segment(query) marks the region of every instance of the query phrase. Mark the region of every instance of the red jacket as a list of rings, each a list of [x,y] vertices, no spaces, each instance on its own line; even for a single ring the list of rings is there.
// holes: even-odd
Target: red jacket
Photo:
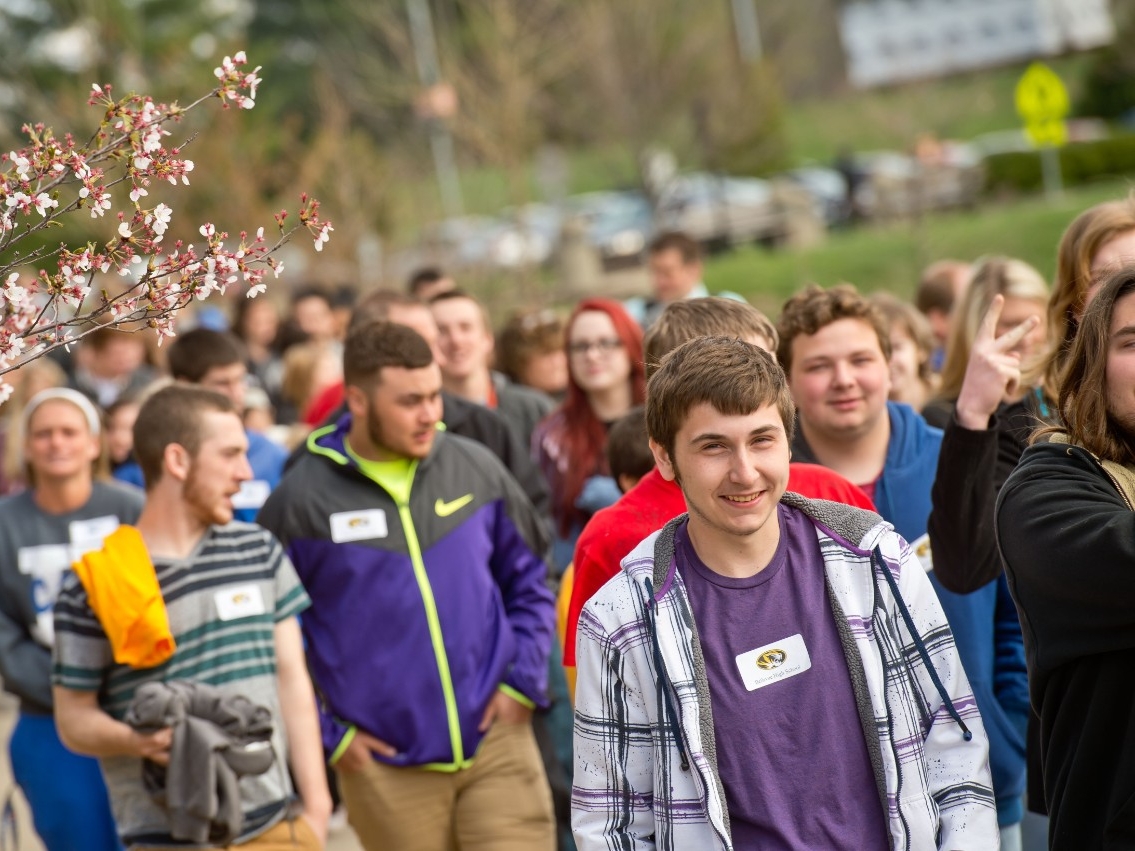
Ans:
[[[621,561],[646,537],[661,528],[671,519],[687,510],[679,484],[665,480],[655,468],[616,503],[597,512],[585,526],[578,540],[574,554],[574,579],[568,612],[563,653],[565,666],[574,667],[576,663],[576,629],[580,613],[585,604],[612,577],[618,573]],[[874,511],[875,506],[862,490],[828,468],[813,464],[791,463],[787,490],[810,498],[831,500]]]

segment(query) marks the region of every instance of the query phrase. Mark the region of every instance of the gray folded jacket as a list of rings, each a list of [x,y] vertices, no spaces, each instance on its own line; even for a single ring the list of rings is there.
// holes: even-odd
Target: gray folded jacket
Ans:
[[[143,783],[149,794],[169,813],[170,835],[175,839],[223,846],[240,836],[243,818],[239,786],[240,776],[263,774],[276,762],[271,740],[273,729],[271,711],[241,696],[226,696],[210,685],[187,681],[176,681],[168,683],[150,682],[139,687],[125,717],[126,723],[139,731],[150,732],[166,727],[172,728],[172,742],[168,769],[149,760],[143,761]]]

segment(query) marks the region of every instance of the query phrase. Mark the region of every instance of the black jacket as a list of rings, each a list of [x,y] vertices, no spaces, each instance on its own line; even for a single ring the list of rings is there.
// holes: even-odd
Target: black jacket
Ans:
[[[1017,464],[1033,430],[1041,424],[1033,394],[1021,401],[1000,405],[985,431],[975,431],[960,426],[954,413],[954,404],[942,402],[927,406],[923,413],[927,421],[944,429],[936,476],[931,494],[932,510],[927,524],[935,575],[945,588],[956,593],[970,593],[995,580],[1001,575],[1002,566],[995,539],[994,512],[997,495]]]
[[[1031,701],[1039,716],[1045,795],[1050,812],[1050,851],[1089,849],[1135,849],[1135,513],[1097,461],[1085,450],[1060,444],[1042,444],[1026,449],[1019,465],[1003,486],[996,508],[996,532],[1008,580],[1020,614],[1029,669]]]
[[[490,449],[507,467],[541,516],[546,519],[550,517],[550,505],[548,488],[541,473],[532,458],[529,446],[525,445],[498,414],[485,407],[443,391],[443,421],[448,431],[474,440]]]
[[[554,409],[555,403],[546,394],[534,389],[511,381],[501,373],[493,372],[492,377],[493,387],[497,397],[496,412],[518,438],[529,455],[532,442],[532,434],[537,424]]]

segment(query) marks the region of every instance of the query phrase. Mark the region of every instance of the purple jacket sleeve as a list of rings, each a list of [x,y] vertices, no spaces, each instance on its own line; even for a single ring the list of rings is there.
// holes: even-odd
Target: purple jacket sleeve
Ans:
[[[516,654],[503,684],[541,707],[548,706],[547,685],[548,663],[555,622],[554,598],[546,583],[547,568],[546,556],[540,551],[547,548],[547,540],[534,509],[515,483],[508,481],[505,485],[507,498],[498,505],[494,534],[494,548],[491,566],[515,638]]]

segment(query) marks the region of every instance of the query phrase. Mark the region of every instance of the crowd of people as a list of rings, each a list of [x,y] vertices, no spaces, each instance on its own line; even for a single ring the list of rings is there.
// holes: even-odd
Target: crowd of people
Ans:
[[[485,304],[438,268],[418,271],[402,290],[300,289],[284,314],[267,298],[239,299],[231,316],[203,309],[160,351],[142,333],[98,327],[70,352],[34,361],[7,376],[17,390],[0,415],[0,678],[20,707],[9,747],[12,769],[47,851],[182,848],[322,849],[338,812],[368,851],[532,851],[540,849],[1135,849],[1135,412],[1135,198],[1086,209],[1063,234],[1054,284],[1018,258],[937,261],[925,270],[912,302],[846,285],[801,288],[772,321],[740,297],[707,290],[699,244],[679,233],[662,234],[648,249],[653,295],[628,302],[588,296],[563,313],[540,305],[515,312],[497,328]]]

